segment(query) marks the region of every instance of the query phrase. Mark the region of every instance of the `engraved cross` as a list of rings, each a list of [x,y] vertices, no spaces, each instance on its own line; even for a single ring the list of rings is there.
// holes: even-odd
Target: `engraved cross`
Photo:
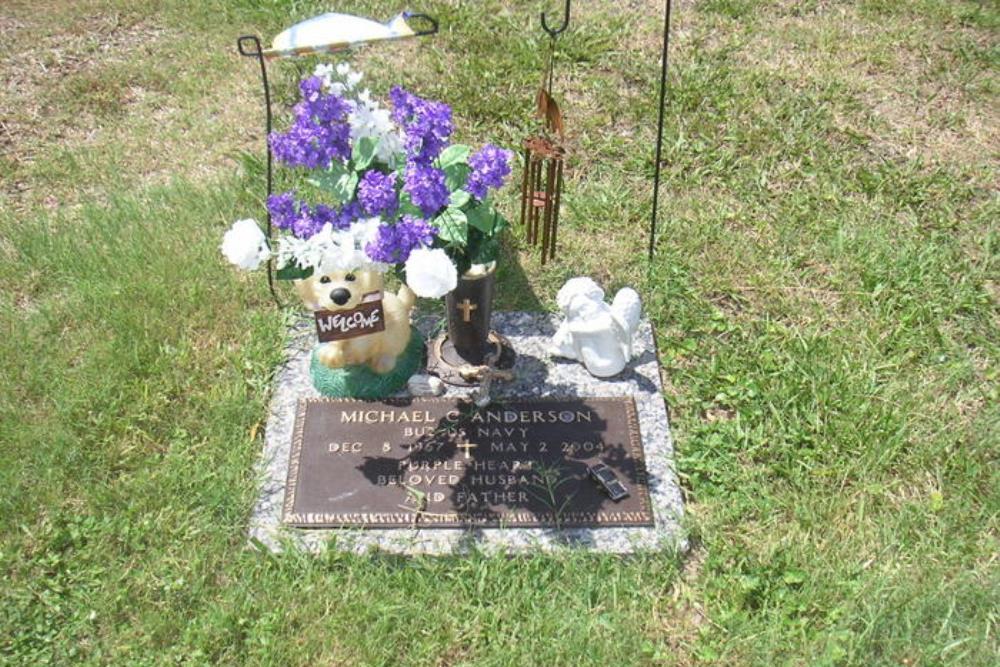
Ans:
[[[460,443],[456,445],[459,448],[464,450],[464,458],[469,460],[470,456],[470,449],[475,448],[479,445],[473,443],[465,442],[464,443]]]
[[[478,305],[471,303],[467,297],[457,307],[458,310],[462,311],[464,322],[471,322],[471,312],[478,309]]]

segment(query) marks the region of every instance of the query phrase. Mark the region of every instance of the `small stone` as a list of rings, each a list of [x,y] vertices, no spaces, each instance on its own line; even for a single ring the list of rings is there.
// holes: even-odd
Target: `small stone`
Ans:
[[[410,392],[413,396],[441,396],[445,391],[445,387],[443,381],[435,376],[424,374],[415,374],[408,380],[407,385]]]

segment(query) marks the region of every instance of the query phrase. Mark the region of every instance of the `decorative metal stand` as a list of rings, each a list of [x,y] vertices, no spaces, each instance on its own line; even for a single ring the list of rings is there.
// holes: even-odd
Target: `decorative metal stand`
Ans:
[[[558,134],[560,143],[543,136],[531,137],[524,142],[525,169],[521,197],[521,222],[526,228],[526,241],[533,246],[541,243],[541,264],[555,257],[559,212],[562,190],[562,176],[565,151],[561,144],[563,133],[563,121],[560,109],[552,95],[553,72],[556,38],[569,27],[571,1],[565,0],[563,19],[559,28],[550,28],[544,11],[541,15],[542,28],[550,35],[550,49],[542,85],[538,94],[538,112],[550,134]],[[653,195],[648,244],[648,256],[651,263],[655,251],[662,159],[662,149],[666,94],[671,11],[671,0],[665,0],[656,145],[655,150]],[[539,236],[539,219],[542,228]]]
[[[542,242],[542,262],[554,257],[562,183],[562,163],[566,155],[560,146],[558,157],[554,146],[538,144],[529,145],[530,139],[525,142],[526,158],[522,197],[522,224],[534,218],[536,227],[529,226],[529,242]],[[671,11],[671,0],[665,0],[656,145],[655,149],[653,195],[649,232],[648,255],[651,262],[655,251],[661,170],[663,135],[667,82]],[[551,94],[552,84],[552,64],[556,37],[569,27],[571,0],[565,0],[563,19],[559,28],[550,28],[544,11],[541,15],[542,28],[551,36],[549,60],[543,85],[539,92],[538,106],[547,126],[562,136],[561,114]],[[267,139],[272,129],[271,101],[265,59],[273,56],[262,49],[260,37],[253,35],[245,35],[238,38],[237,45],[240,54],[258,60],[264,97],[266,123],[265,146],[267,162],[267,196],[273,193],[272,153]],[[407,19],[423,19],[431,25],[428,29],[416,32],[414,37],[438,33],[438,22],[430,16],[410,13]],[[268,282],[271,293],[277,305],[282,306],[274,287],[273,266],[268,262]],[[528,193],[528,186],[537,183],[537,176],[545,173],[545,188],[535,187]],[[269,212],[267,218],[267,232],[270,241],[273,227]],[[537,233],[537,220],[542,219],[541,240]],[[533,171],[530,166],[536,158],[540,166]],[[555,170],[554,181],[549,178],[550,168]],[[546,228],[550,245],[546,246]],[[533,172],[536,180],[528,180]]]
[[[661,53],[661,72],[659,93],[658,122],[657,137],[654,162],[654,180],[652,209],[649,236],[649,243],[648,256],[651,264],[654,255],[657,224],[657,214],[661,167],[661,162],[667,76],[671,10],[671,0],[665,0],[665,8],[663,38]]]
[[[337,50],[343,50],[344,46],[339,46],[335,49],[305,49],[294,52],[277,52],[273,50],[265,50],[262,46],[261,39],[256,35],[244,35],[237,38],[237,49],[241,56],[257,59],[259,66],[264,98],[265,114],[265,133],[264,140],[266,155],[266,197],[273,195],[273,158],[269,140],[273,122],[270,89],[267,72],[266,60],[275,58],[296,57]],[[428,29],[416,31],[412,36],[419,37],[438,33],[439,27],[437,20],[426,14],[408,12],[404,13],[407,20],[425,20],[429,25]],[[273,261],[269,259],[267,265],[267,274],[269,290],[277,306],[281,308],[282,304],[275,291]],[[265,206],[267,236],[269,243],[272,241],[273,225],[270,213]],[[360,46],[364,42],[358,42],[352,46]]]
[[[260,39],[257,35],[245,35],[239,37],[237,41],[237,47],[240,54],[245,57],[252,57],[257,59],[259,63],[265,106],[265,130],[264,141],[266,153],[266,199],[273,195],[273,159],[269,139],[272,129],[273,120],[272,116],[270,92],[266,66]],[[277,306],[281,308],[282,304],[275,290],[273,260],[269,258],[267,262],[267,277],[269,290]],[[266,233],[269,245],[273,239],[273,225],[270,211],[265,205],[266,217]]]

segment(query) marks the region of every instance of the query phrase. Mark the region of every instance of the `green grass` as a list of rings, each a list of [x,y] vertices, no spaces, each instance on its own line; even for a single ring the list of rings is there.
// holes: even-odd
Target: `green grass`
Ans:
[[[655,323],[688,511],[692,551],[623,559],[569,552],[553,556],[402,559],[380,556],[261,554],[245,542],[270,376],[280,359],[285,315],[272,309],[263,280],[237,275],[218,256],[219,235],[234,218],[261,214],[260,106],[252,63],[234,54],[238,33],[270,33],[327,5],[315,2],[107,3],[50,1],[43,12],[28,2],[6,3],[0,15],[5,86],[0,95],[0,540],[0,662],[14,664],[688,665],[692,664],[991,665],[1000,653],[1000,384],[1000,234],[997,6],[989,2],[771,2],[728,0],[676,3],[660,236],[652,267],[644,261],[654,132],[660,2],[577,3],[555,70],[571,143],[560,258],[544,267],[516,230],[507,246],[498,299],[502,308],[552,308],[555,290],[570,275],[591,274],[611,288],[636,284]],[[418,7],[439,16],[444,31],[434,39],[357,54],[375,88],[399,81],[454,104],[461,140],[515,145],[527,133],[544,43],[536,16],[559,3],[437,0]],[[350,1],[337,8],[386,17],[399,9],[394,3]],[[276,68],[287,101],[293,65]],[[513,215],[516,186],[501,203]]]

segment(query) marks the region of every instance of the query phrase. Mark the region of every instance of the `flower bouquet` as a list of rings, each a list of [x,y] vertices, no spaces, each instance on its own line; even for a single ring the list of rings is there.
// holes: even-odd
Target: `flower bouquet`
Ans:
[[[266,205],[273,225],[280,230],[273,248],[256,221],[240,219],[225,235],[221,248],[225,256],[241,269],[254,270],[273,259],[278,279],[293,280],[304,303],[317,314],[317,329],[321,343],[314,352],[313,381],[325,394],[359,396],[359,384],[374,381],[381,396],[401,386],[414,369],[415,332],[411,334],[408,315],[416,297],[439,298],[455,290],[462,277],[491,274],[499,253],[499,236],[510,224],[496,210],[489,196],[510,175],[510,152],[489,144],[474,152],[469,146],[449,143],[453,128],[451,108],[445,103],[423,99],[397,86],[391,89],[388,109],[361,86],[362,75],[346,64],[320,66],[299,84],[301,99],[294,107],[291,127],[268,137],[271,149],[278,162],[309,171],[306,190],[270,195]],[[319,387],[323,367],[362,374],[350,387]],[[403,284],[396,295],[383,294],[383,274],[393,271]]]

